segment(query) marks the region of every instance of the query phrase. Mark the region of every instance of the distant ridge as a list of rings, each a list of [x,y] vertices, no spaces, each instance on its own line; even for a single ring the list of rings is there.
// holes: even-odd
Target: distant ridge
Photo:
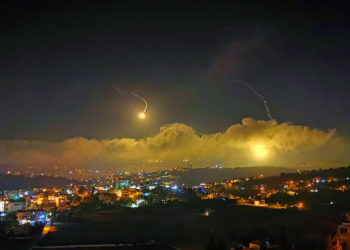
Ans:
[[[235,178],[243,178],[261,175],[261,174],[265,177],[280,175],[281,172],[288,173],[295,172],[295,169],[279,167],[239,167],[235,168],[201,168],[191,169],[188,171],[181,174],[179,181],[179,183],[192,186],[197,185],[203,182],[209,183],[210,182],[217,182]]]
[[[80,183],[76,180],[67,179],[67,178],[47,176],[40,176],[30,177],[23,175],[0,174],[0,190],[10,190],[21,189],[36,188],[49,187],[47,188],[53,187],[57,187],[69,185],[70,183],[76,184]]]

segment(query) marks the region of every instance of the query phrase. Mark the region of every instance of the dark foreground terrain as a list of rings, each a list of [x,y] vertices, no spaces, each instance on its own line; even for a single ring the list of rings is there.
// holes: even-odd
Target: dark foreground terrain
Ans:
[[[243,207],[224,204],[217,201],[201,202],[195,206],[181,203],[159,207],[127,208],[116,208],[74,217],[72,222],[56,223],[57,230],[50,233],[36,245],[39,246],[54,246],[88,244],[107,244],[158,242],[184,249],[204,249],[213,242],[221,249],[228,249],[238,243],[247,243],[256,239],[263,240],[269,239],[271,243],[280,245],[280,249],[287,249],[293,246],[297,249],[324,249],[327,236],[334,230],[339,222],[339,212],[328,207],[318,211],[279,210],[251,207]],[[213,212],[208,216],[203,215],[204,209],[209,209]]]

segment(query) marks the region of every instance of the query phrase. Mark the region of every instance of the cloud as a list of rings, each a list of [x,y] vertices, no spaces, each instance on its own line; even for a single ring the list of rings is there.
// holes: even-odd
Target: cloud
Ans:
[[[36,168],[49,170],[55,167],[65,167],[69,169],[82,168],[134,169],[139,169],[152,167],[149,162],[157,162],[157,168],[174,166],[184,159],[189,159],[196,163],[195,168],[221,161],[226,167],[267,165],[273,165],[294,167],[311,166],[334,167],[338,165],[350,162],[350,157],[346,155],[350,147],[347,139],[337,135],[335,130],[325,131],[297,125],[285,122],[280,124],[275,121],[255,120],[251,118],[244,118],[240,124],[234,124],[225,131],[211,134],[199,134],[190,126],[179,123],[170,124],[161,127],[159,133],[146,138],[120,138],[108,140],[89,139],[78,137],[55,143],[42,141],[0,140],[0,164],[9,168],[23,169],[30,165]]]

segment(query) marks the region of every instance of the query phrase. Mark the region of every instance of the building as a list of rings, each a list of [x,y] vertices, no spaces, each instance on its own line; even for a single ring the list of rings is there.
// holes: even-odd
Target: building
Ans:
[[[255,240],[249,243],[249,249],[255,250],[259,250],[261,249],[260,247],[261,243],[260,240]]]
[[[348,213],[347,218],[347,222],[343,222],[342,224],[338,226],[336,233],[330,236],[329,235],[328,244],[328,248],[326,249],[333,250],[346,250],[350,249],[350,213]]]
[[[7,212],[17,212],[17,211],[26,209],[26,201],[22,199],[17,199],[19,200],[10,200],[7,205],[8,205],[7,210]],[[6,210],[6,207],[5,208]]]
[[[39,224],[45,224],[47,220],[46,211],[42,210],[21,210],[17,212],[17,219],[18,223],[22,225],[28,223],[32,225]]]
[[[19,210],[27,209],[26,208],[26,201],[23,199],[19,199],[15,200],[5,201],[0,201],[0,213],[16,212]]]
[[[0,201],[0,213],[6,212],[5,211],[5,201]]]

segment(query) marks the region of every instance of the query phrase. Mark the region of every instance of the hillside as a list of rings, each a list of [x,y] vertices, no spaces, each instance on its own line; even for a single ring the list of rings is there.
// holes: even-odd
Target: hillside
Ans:
[[[0,174],[0,190],[1,190],[24,189],[38,187],[36,188],[47,187],[55,187],[64,186],[68,185],[72,183],[74,184],[78,184],[78,181],[64,178],[60,177],[42,176],[36,176],[31,178],[23,175],[16,175]]]
[[[203,182],[209,183],[207,182],[223,181],[228,179],[239,178],[244,178],[253,176],[257,176],[262,174],[264,177],[280,175],[282,172],[286,173],[295,172],[295,170],[293,169],[278,167],[242,167],[240,168],[203,168],[191,169],[187,172],[183,172],[180,176],[179,183],[183,183],[186,185],[197,185]]]

